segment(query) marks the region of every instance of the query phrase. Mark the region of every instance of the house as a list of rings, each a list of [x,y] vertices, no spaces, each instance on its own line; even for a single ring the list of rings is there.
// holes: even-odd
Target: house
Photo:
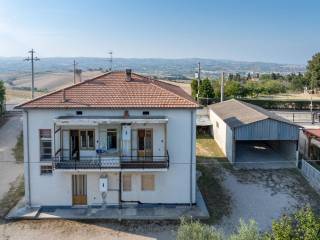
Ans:
[[[310,160],[320,160],[320,129],[303,129],[300,131],[299,142],[299,159]]]
[[[102,75],[48,94],[22,104],[16,107],[23,110],[24,152],[26,201],[29,206],[35,206],[114,205],[118,206],[126,203],[175,204],[194,204],[196,200],[196,170],[195,165],[196,111],[198,104],[180,88],[176,86],[136,74],[129,70],[109,72]]]
[[[219,103],[213,104],[209,106],[209,117],[212,124],[212,134],[217,143],[230,162],[242,164],[247,163],[273,163],[288,162],[295,163],[299,133],[299,126],[277,115],[262,108],[239,100],[232,99]]]

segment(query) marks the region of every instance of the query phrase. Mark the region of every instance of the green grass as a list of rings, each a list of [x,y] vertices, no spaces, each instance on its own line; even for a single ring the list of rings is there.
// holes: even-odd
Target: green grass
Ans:
[[[197,157],[204,158],[227,159],[226,158],[222,151],[214,139],[210,136],[198,136],[196,141],[197,145]]]
[[[12,154],[13,154],[15,158],[17,163],[22,163],[24,159],[23,148],[23,133],[21,132],[17,139],[17,142],[15,146],[12,150]]]
[[[8,212],[13,208],[24,195],[24,180],[23,176],[18,176],[14,182],[13,183],[12,182],[9,190],[6,194],[1,200],[0,203],[0,218],[1,218],[5,217]]]

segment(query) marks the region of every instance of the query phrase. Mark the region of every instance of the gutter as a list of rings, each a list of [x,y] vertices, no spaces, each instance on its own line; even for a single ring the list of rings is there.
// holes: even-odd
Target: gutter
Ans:
[[[190,205],[191,207],[193,203],[192,198],[193,193],[192,189],[193,185],[193,155],[194,153],[193,144],[194,127],[193,129],[194,122],[194,115],[192,110],[191,112],[191,139],[190,144],[191,142],[191,147],[190,156],[191,154],[190,163]]]
[[[30,173],[30,159],[29,142],[29,120],[28,111],[25,111],[26,115],[26,124],[27,132],[26,130],[27,136],[26,135],[27,143],[27,161],[28,177],[28,182],[27,180],[28,188],[28,201],[27,206],[30,207],[31,207],[31,190]]]

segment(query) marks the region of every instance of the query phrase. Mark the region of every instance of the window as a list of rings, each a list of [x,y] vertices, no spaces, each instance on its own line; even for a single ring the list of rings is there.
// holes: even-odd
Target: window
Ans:
[[[107,149],[110,150],[116,150],[117,148],[117,130],[115,129],[108,129],[107,132]]]
[[[143,115],[149,115],[149,111],[143,111]]]
[[[76,115],[82,115],[84,113],[81,111],[76,111]]]
[[[39,133],[40,137],[40,161],[50,161],[51,159],[52,152],[51,141],[52,143],[51,134],[51,129],[40,129]]]
[[[154,191],[155,187],[155,182],[154,175],[142,175],[141,178],[141,190],[144,191]]]
[[[219,128],[219,122],[216,121],[216,127]]]
[[[123,175],[123,191],[131,191],[131,175],[129,174],[125,174],[127,175]]]
[[[95,141],[94,130],[81,130],[80,133],[80,143],[81,149],[94,149],[95,147]]]
[[[40,168],[40,175],[45,175],[52,174],[52,165],[41,165]]]

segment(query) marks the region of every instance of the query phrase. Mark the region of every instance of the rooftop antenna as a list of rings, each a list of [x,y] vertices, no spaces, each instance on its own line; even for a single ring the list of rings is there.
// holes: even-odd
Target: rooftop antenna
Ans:
[[[113,51],[112,50],[107,53],[111,56],[109,58],[110,66],[109,71],[112,71],[113,65]]]
[[[34,49],[32,49],[27,53],[30,53],[31,56],[23,60],[26,61],[31,61],[31,65],[32,79],[31,94],[32,99],[34,99],[34,61],[38,61],[41,60],[37,57],[34,57],[35,52]]]

